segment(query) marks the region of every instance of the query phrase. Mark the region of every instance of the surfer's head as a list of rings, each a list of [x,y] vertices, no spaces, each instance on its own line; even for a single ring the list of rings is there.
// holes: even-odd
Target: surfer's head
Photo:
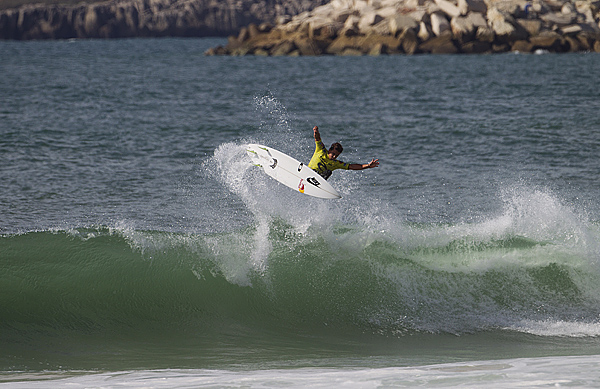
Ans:
[[[328,155],[330,159],[334,160],[342,153],[343,149],[342,145],[341,144],[336,142],[337,143],[333,143],[329,149],[328,154]]]

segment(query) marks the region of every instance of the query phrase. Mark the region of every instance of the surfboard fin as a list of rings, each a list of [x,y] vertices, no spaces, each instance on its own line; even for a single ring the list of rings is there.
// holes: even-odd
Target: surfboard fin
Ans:
[[[268,148],[264,147],[259,147],[260,149],[265,150],[270,157],[273,158]]]

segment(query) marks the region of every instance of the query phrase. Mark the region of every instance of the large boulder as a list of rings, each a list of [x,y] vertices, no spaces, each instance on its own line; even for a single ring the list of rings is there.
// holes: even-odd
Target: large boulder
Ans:
[[[473,26],[477,28],[482,27],[488,27],[488,25],[487,21],[484,16],[484,14],[477,12],[470,12],[466,17],[473,25]]]
[[[572,24],[576,19],[576,15],[572,13],[567,14],[561,13],[549,13],[551,14],[541,15],[541,19],[547,23],[553,25],[562,26],[566,26]]]
[[[437,36],[441,36],[444,32],[449,31],[451,28],[448,20],[444,14],[440,12],[436,12],[431,15],[431,28],[433,33]]]
[[[495,34],[491,27],[478,27],[476,33],[476,40],[481,42],[485,42],[492,43],[495,41]]]
[[[444,12],[450,18],[456,17],[460,15],[461,15],[461,10],[456,4],[451,2],[447,0],[435,0],[435,2],[442,12]]]
[[[419,39],[414,29],[410,28],[405,30],[400,34],[399,39],[401,41],[401,45],[404,52],[405,53],[410,55],[414,54],[418,52]]]
[[[426,42],[421,43],[418,48],[420,52],[435,54],[454,54],[459,52],[457,48],[452,39],[452,36],[450,32],[448,32],[433,38]]]
[[[369,33],[372,29],[373,26],[379,23],[385,19],[383,17],[373,10],[365,14],[361,17],[359,21],[358,26],[359,31],[365,34]]]
[[[511,50],[515,52],[525,53],[529,53],[533,51],[534,45],[533,44],[526,40],[519,40],[512,43]]]
[[[491,44],[488,42],[476,41],[472,41],[461,45],[460,49],[462,53],[469,54],[480,54],[487,53],[491,52]]]
[[[517,19],[516,21],[525,29],[530,36],[535,36],[539,34],[541,30],[542,26],[542,22],[540,20],[536,19]]]
[[[532,43],[534,50],[540,49],[549,51],[556,52],[562,51],[564,42],[562,37],[557,33],[553,31],[543,31],[539,35],[530,38],[530,42]]]
[[[466,15],[471,12],[475,12],[483,14],[487,14],[487,6],[485,2],[481,0],[458,0],[458,8],[460,11],[461,15]]]
[[[270,54],[273,56],[284,56],[288,55],[297,49],[293,41],[285,40],[283,40],[283,41],[274,46],[271,50]]]
[[[326,18],[320,17],[316,17],[308,20],[308,34],[309,38],[314,39],[325,39],[334,38],[337,34],[344,26],[340,23]]]
[[[453,36],[459,43],[463,44],[467,42],[471,41],[475,38],[476,28],[473,23],[470,19],[466,17],[459,16],[452,18],[450,23]]]
[[[420,40],[422,41],[426,41],[430,39],[433,35],[433,33],[428,25],[424,22],[420,22],[418,31],[417,35]]]
[[[400,14],[397,14],[389,18],[389,27],[391,35],[397,35],[408,29],[416,29],[418,26],[418,21],[412,18],[412,17]]]
[[[303,36],[299,36],[294,39],[293,43],[298,49],[299,53],[303,56],[316,56],[324,53],[324,50],[313,40]]]
[[[498,10],[497,8],[491,8],[487,14],[488,23],[494,32],[497,39],[502,43],[508,43],[520,40],[526,40],[528,37],[528,33],[523,27],[519,25],[511,15],[506,12]]]

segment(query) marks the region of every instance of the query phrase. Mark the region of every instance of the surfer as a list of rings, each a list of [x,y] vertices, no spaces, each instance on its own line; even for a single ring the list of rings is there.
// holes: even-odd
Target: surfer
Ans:
[[[316,125],[313,129],[316,148],[314,153],[308,165],[308,167],[315,171],[324,178],[327,179],[331,176],[333,170],[339,169],[352,170],[361,170],[369,168],[374,168],[379,166],[378,159],[372,159],[372,161],[367,164],[353,164],[345,163],[337,159],[344,149],[340,143],[333,143],[328,151],[322,142],[318,127]]]

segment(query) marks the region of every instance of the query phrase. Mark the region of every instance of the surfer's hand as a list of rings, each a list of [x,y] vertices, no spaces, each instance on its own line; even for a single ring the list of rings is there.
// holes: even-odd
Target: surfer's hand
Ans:
[[[318,126],[314,126],[314,129],[313,127],[315,141],[320,141],[321,139],[319,131]]]
[[[368,163],[368,168],[374,168],[379,166],[379,164],[378,159],[372,159],[372,161]]]

